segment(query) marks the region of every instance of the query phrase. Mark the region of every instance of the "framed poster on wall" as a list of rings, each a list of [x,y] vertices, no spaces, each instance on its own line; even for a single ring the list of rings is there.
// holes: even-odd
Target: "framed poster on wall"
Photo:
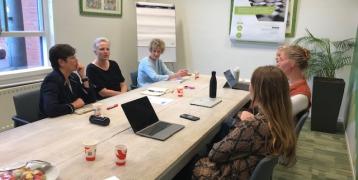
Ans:
[[[233,0],[232,3],[231,17],[230,32],[230,39],[234,40],[243,41],[268,42],[273,42],[278,43],[283,42],[285,38],[286,28],[286,23],[288,11],[288,0],[272,0],[268,1],[256,0]]]
[[[288,17],[286,23],[286,37],[294,37],[295,33],[296,24],[296,20],[297,8],[298,0],[287,0],[289,1],[288,6],[289,6],[288,11]]]
[[[122,0],[79,0],[80,6],[80,13],[81,15],[100,16],[110,16],[121,17],[122,15]]]

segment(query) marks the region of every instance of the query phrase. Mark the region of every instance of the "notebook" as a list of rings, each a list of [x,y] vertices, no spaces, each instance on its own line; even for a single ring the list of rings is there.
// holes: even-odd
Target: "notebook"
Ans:
[[[140,93],[143,93],[141,94],[152,96],[160,96],[166,93],[168,90],[167,88],[151,87],[148,88]]]
[[[94,111],[93,110],[92,104],[88,104],[80,108],[75,110],[75,112],[74,110],[75,114],[80,114],[78,115],[84,114],[88,112]]]
[[[205,98],[200,98],[196,99],[189,104],[194,105],[205,107],[211,108],[220,103],[221,101],[222,103],[222,100],[218,98],[214,98],[204,97]]]
[[[248,91],[249,89],[249,83],[238,82],[233,75],[231,71],[232,70],[228,70],[224,72],[224,75],[227,81],[228,82],[224,85],[224,89],[225,87],[229,87],[233,89],[244,90]]]
[[[165,140],[185,127],[182,125],[160,121],[159,120],[147,96],[125,103],[121,105],[128,120],[134,132],[139,135],[147,137],[164,141]]]

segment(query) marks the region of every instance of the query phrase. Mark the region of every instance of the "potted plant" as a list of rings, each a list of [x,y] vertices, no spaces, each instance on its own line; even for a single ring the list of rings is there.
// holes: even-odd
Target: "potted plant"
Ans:
[[[336,70],[352,63],[353,48],[355,43],[353,38],[339,41],[332,41],[327,38],[321,38],[314,36],[311,32],[306,29],[307,35],[294,41],[294,43],[310,50],[310,56],[309,65],[306,71],[307,77],[314,77],[313,82],[312,108],[311,119],[311,130],[314,130],[324,132],[335,133],[336,131],[338,116],[344,91],[345,83],[343,79],[339,79],[335,77]]]

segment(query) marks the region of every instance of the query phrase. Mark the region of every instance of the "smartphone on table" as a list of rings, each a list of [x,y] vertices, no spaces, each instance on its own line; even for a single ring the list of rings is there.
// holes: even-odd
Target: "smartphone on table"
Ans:
[[[180,117],[186,119],[193,121],[196,121],[200,119],[199,117],[188,114],[181,114]]]

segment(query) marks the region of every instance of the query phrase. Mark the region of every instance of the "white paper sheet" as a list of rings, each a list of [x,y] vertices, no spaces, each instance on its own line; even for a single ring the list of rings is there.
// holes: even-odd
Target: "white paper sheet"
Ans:
[[[155,104],[166,105],[173,101],[173,99],[165,98],[158,97],[148,96],[149,99],[152,104]]]

